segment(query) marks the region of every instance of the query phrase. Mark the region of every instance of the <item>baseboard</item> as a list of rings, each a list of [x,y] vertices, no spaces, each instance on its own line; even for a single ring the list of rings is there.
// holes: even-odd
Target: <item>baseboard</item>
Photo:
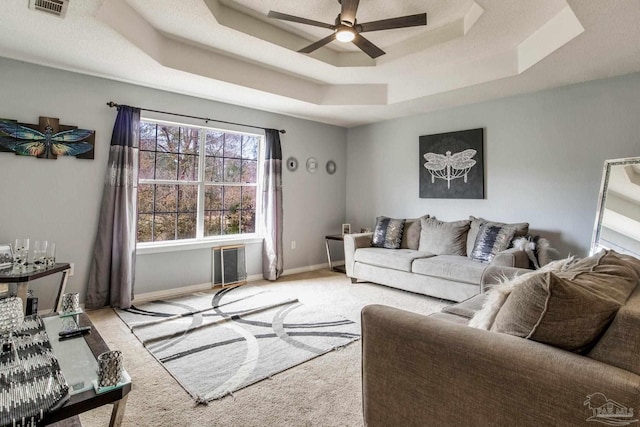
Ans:
[[[328,263],[321,263],[323,264],[319,264],[308,266],[285,270],[283,271],[282,276],[285,276],[295,274],[308,272],[323,269],[328,269]]]
[[[211,282],[205,283],[158,291],[147,292],[135,295],[132,304],[138,304],[155,300],[163,300],[168,299],[182,295],[197,292],[207,291],[212,289]],[[308,272],[323,269],[328,269],[328,263],[324,263],[291,269],[283,271],[282,276]],[[247,282],[253,282],[263,280],[263,274],[255,274],[247,277]],[[334,266],[343,265],[344,263],[333,263]]]

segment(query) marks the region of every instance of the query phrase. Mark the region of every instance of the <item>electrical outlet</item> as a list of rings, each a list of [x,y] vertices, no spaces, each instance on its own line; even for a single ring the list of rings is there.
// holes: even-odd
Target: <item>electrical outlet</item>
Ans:
[[[75,267],[74,269],[75,265],[74,263],[70,263],[70,267],[69,276],[73,276],[74,275]]]
[[[296,241],[291,241],[291,249],[294,250],[295,250],[297,245]]]

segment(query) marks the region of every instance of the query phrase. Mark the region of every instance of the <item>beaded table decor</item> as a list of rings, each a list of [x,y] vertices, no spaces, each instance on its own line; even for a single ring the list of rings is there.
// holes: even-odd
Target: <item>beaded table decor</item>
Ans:
[[[42,319],[35,316],[26,316],[21,326],[14,330],[11,340],[12,349],[4,351],[0,354],[0,426],[9,426],[32,427],[40,425],[46,413],[61,406],[69,397],[69,387],[61,371],[58,361],[53,353]]]

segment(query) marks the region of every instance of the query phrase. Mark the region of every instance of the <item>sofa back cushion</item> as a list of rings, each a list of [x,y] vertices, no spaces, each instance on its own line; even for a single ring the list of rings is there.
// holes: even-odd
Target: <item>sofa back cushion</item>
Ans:
[[[405,221],[403,234],[400,249],[407,249],[418,250],[419,246],[420,237],[421,229],[421,218],[429,218],[429,215],[426,215],[420,218],[406,219]]]
[[[404,219],[395,219],[383,216],[377,217],[377,219],[372,238],[372,246],[375,247],[390,249],[399,249],[401,244],[405,221]]]
[[[526,222],[509,224],[487,220],[483,218],[477,218],[473,216],[469,216],[470,224],[470,228],[468,234],[466,245],[467,245],[467,254],[471,256],[481,226],[485,224],[494,224],[498,226],[511,226],[515,229],[514,237],[524,236],[528,233],[529,223]]]
[[[422,252],[429,252],[436,255],[455,255],[466,256],[466,246],[467,234],[469,229],[470,221],[464,220],[449,222],[440,221],[435,218],[421,218],[421,232],[419,246],[418,250]]]
[[[638,284],[638,274],[634,269],[609,252],[578,266],[576,271],[571,270],[557,273],[548,272],[542,275],[535,275],[528,281],[513,290],[498,313],[491,330],[531,339],[571,351],[582,352],[590,348],[610,324],[617,312],[625,303]],[[587,263],[591,263],[590,267],[586,268]]]
[[[593,348],[588,354],[588,357],[605,363],[634,373],[640,376],[640,286],[638,286],[625,305],[620,308],[611,324]]]

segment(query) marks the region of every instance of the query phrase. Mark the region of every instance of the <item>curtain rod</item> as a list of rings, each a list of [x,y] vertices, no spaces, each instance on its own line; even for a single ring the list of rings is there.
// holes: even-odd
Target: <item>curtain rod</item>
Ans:
[[[227,121],[208,118],[204,117],[200,117],[169,112],[163,111],[144,108],[135,107],[145,111],[171,115],[182,117],[195,119],[202,120],[206,122],[215,122],[248,127],[259,129],[267,130],[268,128],[257,126]],[[111,101],[106,103],[109,107],[114,108],[118,107],[121,105]],[[283,129],[280,129],[279,132],[285,134],[287,130]]]

